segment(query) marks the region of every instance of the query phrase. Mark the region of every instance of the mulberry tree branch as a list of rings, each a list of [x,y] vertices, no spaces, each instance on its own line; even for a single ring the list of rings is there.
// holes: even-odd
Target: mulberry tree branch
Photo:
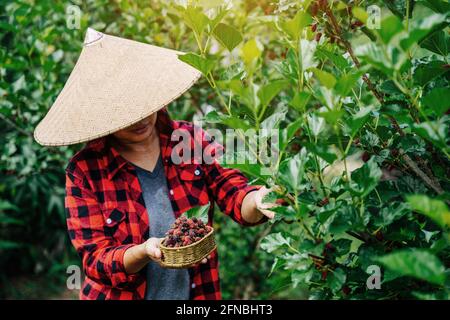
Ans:
[[[325,5],[324,11],[333,29],[333,33],[334,33],[339,42],[341,42],[345,49],[348,53],[357,68],[361,68],[361,63],[354,53],[351,43],[343,36],[342,31],[330,7]],[[436,178],[432,176],[427,175],[404,151],[401,155],[402,160],[407,164],[409,168],[431,188],[438,194],[442,194],[443,190]],[[384,104],[384,97],[376,88],[370,79],[365,74],[362,78],[371,92],[380,104]],[[405,134],[394,117],[389,116],[389,120],[396,131],[403,137]],[[432,171],[427,168],[426,172],[430,173]],[[421,158],[420,161],[423,165],[425,163]]]

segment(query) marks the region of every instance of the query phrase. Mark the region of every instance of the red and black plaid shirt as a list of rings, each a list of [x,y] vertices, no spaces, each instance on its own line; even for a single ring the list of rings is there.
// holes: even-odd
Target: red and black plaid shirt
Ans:
[[[126,160],[109,144],[107,138],[100,138],[90,142],[70,160],[66,170],[66,193],[65,202],[68,230],[71,241],[82,259],[83,268],[86,275],[80,294],[80,299],[144,299],[147,284],[151,286],[151,277],[148,284],[144,270],[135,274],[127,274],[124,269],[123,260],[124,252],[130,247],[144,242],[149,236],[149,221],[140,184],[133,165]],[[251,225],[244,221],[241,215],[241,205],[247,193],[259,187],[247,185],[247,180],[238,170],[223,168],[216,162],[209,164],[192,162],[176,165],[171,162],[171,153],[178,139],[171,139],[174,129],[186,130],[190,135],[193,144],[200,143],[203,151],[207,146],[216,148],[221,146],[214,142],[208,142],[203,130],[194,130],[194,126],[188,122],[171,120],[166,110],[162,108],[158,113],[157,127],[159,132],[161,151],[169,192],[169,196],[176,218],[193,207],[217,203],[221,211],[242,225]],[[189,269],[191,284],[190,299],[221,299],[219,281],[217,252],[214,251],[208,263]],[[213,221],[213,208],[209,214],[209,226]]]

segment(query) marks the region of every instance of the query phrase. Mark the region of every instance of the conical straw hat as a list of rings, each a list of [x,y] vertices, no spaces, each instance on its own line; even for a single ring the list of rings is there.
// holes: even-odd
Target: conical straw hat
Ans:
[[[88,29],[81,54],[63,89],[44,118],[35,129],[34,136],[37,142],[42,145],[53,146],[69,145],[88,141],[104,136],[133,124],[157,111],[177,98],[191,87],[201,75],[199,71],[178,59],[178,55],[184,52],[159,47],[104,34],[92,29]]]

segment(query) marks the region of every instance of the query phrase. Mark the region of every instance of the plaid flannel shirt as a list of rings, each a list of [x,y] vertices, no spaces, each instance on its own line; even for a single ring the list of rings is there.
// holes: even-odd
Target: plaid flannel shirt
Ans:
[[[147,285],[152,286],[150,278],[148,285],[144,269],[135,274],[127,274],[124,269],[123,258],[125,251],[130,247],[144,242],[149,236],[149,221],[140,184],[133,165],[126,160],[109,144],[107,138],[100,138],[90,142],[80,151],[73,156],[66,168],[66,191],[65,204],[69,237],[81,258],[84,271],[86,276],[80,294],[80,299],[143,299]],[[190,134],[192,145],[200,143],[201,150],[223,148],[215,142],[208,142],[204,130],[194,130],[194,126],[188,122],[171,120],[165,107],[158,112],[157,126],[159,133],[161,150],[171,203],[176,217],[193,207],[211,203],[208,221],[209,226],[213,223],[214,201],[218,205],[221,211],[242,225],[252,225],[243,220],[241,213],[241,206],[246,193],[256,190],[259,186],[248,186],[246,177],[237,170],[222,167],[216,162],[209,164],[195,162],[174,164],[171,159],[172,150],[179,143],[174,135],[174,129],[180,129]],[[214,251],[208,263],[189,269],[191,286],[190,299],[221,299],[219,280],[217,251]]]

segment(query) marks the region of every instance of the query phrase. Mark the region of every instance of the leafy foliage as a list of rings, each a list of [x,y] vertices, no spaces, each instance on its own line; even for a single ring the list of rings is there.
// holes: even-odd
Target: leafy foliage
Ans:
[[[64,165],[75,148],[41,148],[32,139],[32,130],[61,89],[75,62],[86,27],[188,52],[179,58],[201,71],[204,77],[185,95],[168,107],[178,119],[202,118],[211,127],[249,130],[263,136],[263,129],[280,129],[280,159],[268,162],[258,156],[256,163],[226,164],[243,170],[253,182],[275,187],[276,196],[285,203],[276,209],[275,220],[257,228],[241,229],[220,216],[215,226],[218,236],[224,298],[397,299],[405,298],[446,299],[450,297],[448,270],[450,265],[449,234],[449,98],[449,3],[443,0],[403,1],[265,1],[189,1],[188,5],[161,1],[91,0],[77,3],[82,10],[81,29],[68,29],[66,23],[66,1],[21,2],[1,4],[0,71],[1,162],[0,167],[0,267],[4,272],[0,287],[4,288],[9,275],[33,273],[57,277],[69,262],[77,261],[66,237],[63,206]],[[366,285],[368,267],[375,264],[383,269],[381,290],[369,290]],[[369,4],[382,8],[379,29],[370,28]]]

